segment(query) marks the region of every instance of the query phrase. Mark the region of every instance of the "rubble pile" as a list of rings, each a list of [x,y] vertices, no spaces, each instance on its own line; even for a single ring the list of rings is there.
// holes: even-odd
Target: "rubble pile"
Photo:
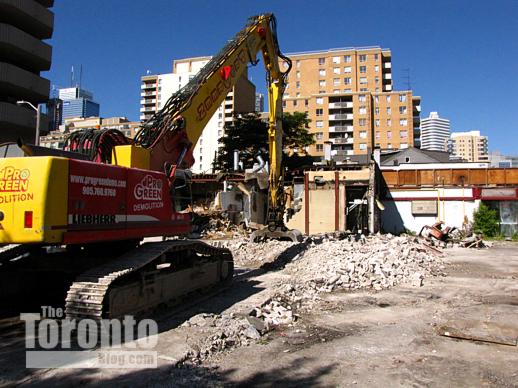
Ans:
[[[269,331],[267,325],[262,321],[253,317],[239,317],[232,313],[220,315],[203,313],[193,317],[182,325],[190,327],[195,326],[202,328],[206,332],[206,336],[202,336],[200,340],[190,344],[190,349],[181,361],[182,365],[187,363],[196,365],[216,354],[234,348],[248,345],[253,341],[260,339],[262,335]]]
[[[231,250],[236,266],[249,266],[255,264],[269,263],[277,259],[285,251],[296,243],[285,241],[271,240],[266,242],[252,243],[248,239],[242,238],[228,241],[221,241],[219,246],[227,248]]]
[[[424,277],[428,275],[442,275],[442,263],[437,254],[423,245],[419,240],[408,236],[395,237],[391,235],[376,235],[357,239],[335,240],[329,240],[320,244],[311,243],[308,249],[296,260],[287,265],[286,272],[292,275],[297,281],[297,288],[302,288],[311,292],[329,292],[336,289],[369,289],[380,290],[391,287],[397,284],[410,282],[416,285],[421,285]]]
[[[234,224],[228,219],[226,217],[225,213],[220,211],[207,211],[203,213],[195,213],[193,220],[193,232],[199,237],[212,240],[217,239],[231,239],[244,237],[248,237],[248,233],[245,228]]]

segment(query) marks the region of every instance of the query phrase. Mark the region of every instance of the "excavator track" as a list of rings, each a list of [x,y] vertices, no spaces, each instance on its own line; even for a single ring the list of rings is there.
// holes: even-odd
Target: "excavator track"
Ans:
[[[146,243],[114,260],[88,270],[77,277],[68,291],[65,304],[65,315],[71,319],[91,319],[96,320],[117,318],[126,315],[140,316],[161,306],[166,306],[181,300],[184,296],[196,291],[209,289],[220,284],[231,281],[233,274],[233,260],[229,249],[214,247],[199,241],[175,240],[171,241]]]

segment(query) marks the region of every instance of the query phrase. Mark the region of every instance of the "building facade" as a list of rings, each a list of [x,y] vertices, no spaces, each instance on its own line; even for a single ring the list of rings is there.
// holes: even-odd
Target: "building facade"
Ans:
[[[413,96],[412,91],[393,91],[391,56],[390,50],[377,47],[349,48],[287,54],[293,63],[284,97],[283,105],[286,112],[307,112],[311,122],[309,131],[315,135],[316,143],[307,150],[313,156],[324,156],[324,143],[331,142],[331,154],[334,159],[343,160],[349,156],[367,154],[368,150],[377,147],[384,149],[402,149],[412,146],[420,147],[420,97]]]
[[[234,114],[254,112],[256,100],[255,87],[248,79],[246,70],[243,75],[237,82],[232,90],[226,97],[224,101],[208,122],[193,151],[195,162],[191,170],[196,173],[213,172],[213,163],[221,145],[219,139],[223,136],[225,125],[233,122]],[[186,85],[212,57],[204,57],[186,58],[173,61],[173,73],[141,76],[140,120],[145,121],[151,118],[154,113],[162,109],[171,95]]]
[[[421,148],[426,150],[435,151],[448,151],[448,141],[450,138],[450,121],[444,118],[440,118],[438,112],[430,112],[429,117],[421,119]]]
[[[35,141],[36,125],[36,111],[26,104],[17,105],[17,101],[25,100],[36,106],[46,103],[49,98],[50,81],[40,76],[40,72],[50,70],[52,49],[44,40],[51,38],[53,33],[54,13],[47,8],[53,7],[53,0],[26,0],[22,1],[6,0],[0,0],[0,142],[15,141],[20,137],[31,143]],[[45,115],[41,118],[40,128],[43,132],[49,126]]]
[[[98,117],[100,113],[100,105],[93,100],[93,93],[79,87],[59,89],[59,99],[62,100],[62,119],[73,118],[77,118]]]
[[[480,135],[480,131],[471,131],[467,132],[455,132],[451,134],[452,154],[469,162],[485,162],[489,161],[488,146],[488,137]]]

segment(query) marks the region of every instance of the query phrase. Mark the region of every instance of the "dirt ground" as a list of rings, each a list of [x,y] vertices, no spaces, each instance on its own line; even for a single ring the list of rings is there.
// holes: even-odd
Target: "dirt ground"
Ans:
[[[238,277],[232,287],[187,309],[180,310],[171,317],[161,317],[158,346],[159,364],[158,369],[142,370],[94,369],[74,370],[25,370],[25,351],[22,339],[5,332],[0,337],[0,385],[71,386],[85,385],[108,386],[323,386],[485,387],[518,387],[518,347],[495,343],[518,338],[518,243],[500,243],[489,249],[477,250],[451,248],[444,251],[445,271],[448,276],[425,278],[423,287],[398,286],[384,291],[335,292],[324,294],[323,300],[301,316],[295,324],[278,328],[251,344],[220,353],[197,366],[178,366],[178,360],[193,344],[193,338],[205,334],[204,327],[181,325],[198,313],[247,315],[251,309],[269,298],[272,293],[272,286],[288,276],[276,264],[257,269],[237,269]],[[475,336],[486,341],[476,341],[442,336],[444,332]]]

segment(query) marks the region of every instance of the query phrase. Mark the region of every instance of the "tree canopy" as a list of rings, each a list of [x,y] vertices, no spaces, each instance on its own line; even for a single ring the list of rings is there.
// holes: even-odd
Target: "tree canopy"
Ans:
[[[233,166],[233,158],[234,150],[240,150],[240,161],[242,161],[245,168],[251,168],[256,161],[256,156],[260,154],[266,162],[268,159],[268,123],[261,120],[259,114],[255,113],[248,114],[236,117],[233,123],[225,127],[225,135],[219,140],[223,145],[215,161],[215,168],[224,171],[232,170]],[[299,162],[301,159],[300,154],[304,155],[306,147],[315,143],[313,134],[309,133],[308,129],[310,121],[306,113],[300,112],[284,113],[282,121],[284,134],[283,139],[283,147],[285,151],[284,161],[286,165],[291,165],[289,158],[296,158]]]

